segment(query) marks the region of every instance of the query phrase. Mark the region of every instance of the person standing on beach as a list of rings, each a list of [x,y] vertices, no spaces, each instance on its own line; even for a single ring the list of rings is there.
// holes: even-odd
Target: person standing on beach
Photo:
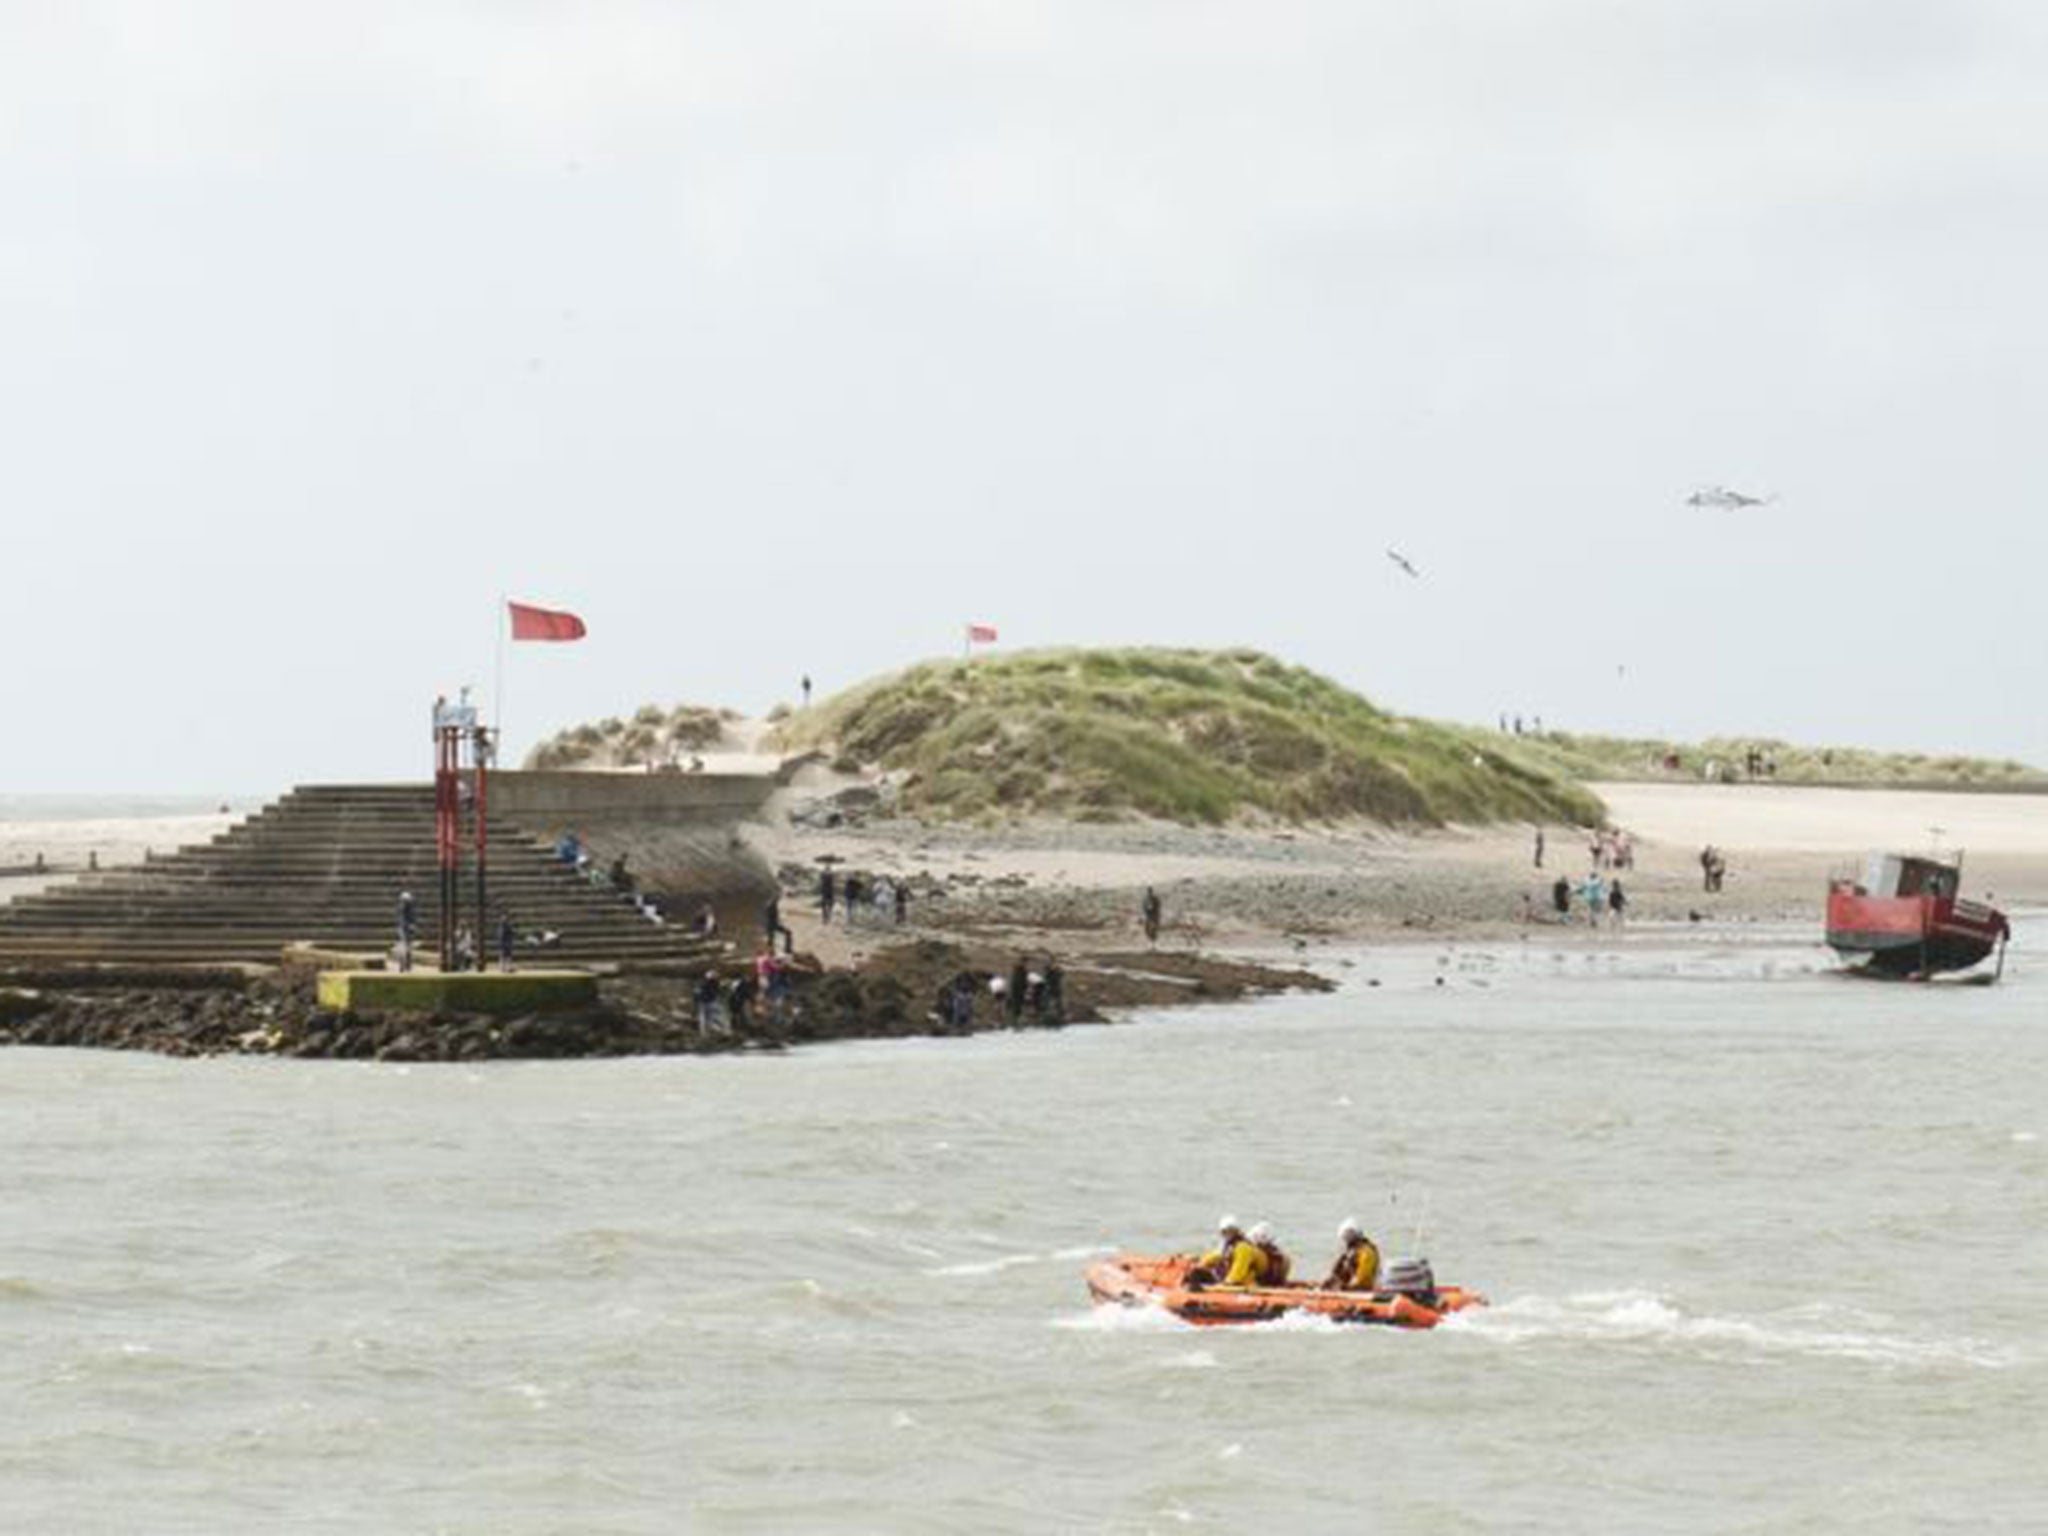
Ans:
[[[832,919],[836,894],[836,877],[834,871],[829,866],[821,872],[819,884],[819,896],[822,920],[828,926]]]
[[[1141,908],[1143,927],[1148,943],[1156,944],[1163,916],[1163,904],[1155,889],[1148,885],[1145,890]]]
[[[508,911],[501,914],[497,930],[497,951],[500,973],[510,973],[514,968],[513,959],[517,933]]]
[[[806,674],[801,677],[801,691],[804,708],[808,709],[811,703],[812,689],[812,679]]]
[[[1700,858],[1703,874],[1703,890],[1709,893],[1719,893],[1723,888],[1726,869],[1726,859],[1724,854],[1712,845],[1707,845],[1702,851]]]
[[[1627,900],[1621,880],[1616,877],[1610,884],[1607,897],[1607,904],[1615,925],[1618,928],[1624,925]]]
[[[756,985],[753,972],[743,967],[727,988],[727,1018],[726,1033],[746,1033],[750,1028],[750,1006],[755,995]]]
[[[907,920],[909,902],[908,879],[900,879],[895,882],[893,894],[894,904],[894,920],[897,926],[902,926]]]
[[[1539,869],[1543,868],[1545,849],[1545,834],[1540,825],[1534,832],[1533,853],[1533,867]]]
[[[1020,955],[1014,963],[1009,976],[1005,999],[1006,1022],[1011,1029],[1018,1028],[1022,1021],[1030,975],[1026,960]]]
[[[1551,891],[1553,906],[1560,921],[1569,921],[1572,893],[1570,882],[1565,875],[1560,874],[1554,882]]]
[[[774,951],[778,936],[784,941],[785,953],[793,954],[793,933],[780,919],[779,894],[771,896],[763,906],[763,922],[765,943],[770,954]]]

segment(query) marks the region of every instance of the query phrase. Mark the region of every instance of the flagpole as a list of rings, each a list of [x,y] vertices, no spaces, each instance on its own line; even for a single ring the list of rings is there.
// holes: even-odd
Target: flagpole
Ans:
[[[509,627],[509,611],[507,599],[501,594],[497,605],[493,697],[497,747],[501,765],[506,746],[505,729],[505,709],[503,701],[506,639],[506,631]]]

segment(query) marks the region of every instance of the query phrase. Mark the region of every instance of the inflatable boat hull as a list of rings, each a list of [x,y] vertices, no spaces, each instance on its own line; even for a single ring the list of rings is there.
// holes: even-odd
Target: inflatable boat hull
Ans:
[[[1451,1313],[1486,1303],[1483,1295],[1456,1287],[1438,1287],[1433,1307],[1414,1297],[1386,1292],[1339,1291],[1298,1284],[1264,1287],[1189,1286],[1188,1273],[1195,1262],[1188,1254],[1157,1257],[1122,1254],[1093,1264],[1085,1276],[1092,1296],[1099,1303],[1133,1307],[1156,1306],[1198,1326],[1266,1322],[1294,1313],[1326,1317],[1335,1322],[1430,1329]]]

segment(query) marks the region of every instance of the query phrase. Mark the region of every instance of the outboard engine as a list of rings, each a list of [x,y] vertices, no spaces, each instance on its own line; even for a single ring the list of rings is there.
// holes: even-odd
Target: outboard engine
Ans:
[[[1387,1268],[1380,1281],[1380,1290],[1407,1297],[1434,1309],[1437,1298],[1433,1269],[1427,1258],[1397,1259]]]

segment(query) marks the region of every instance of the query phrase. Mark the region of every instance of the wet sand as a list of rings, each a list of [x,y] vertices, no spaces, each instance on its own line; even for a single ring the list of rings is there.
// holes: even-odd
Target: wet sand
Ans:
[[[1591,868],[1590,836],[1581,829],[1547,826],[1542,868],[1534,865],[1534,826],[1399,833],[1379,829],[1191,828],[1159,824],[1035,824],[966,829],[879,818],[825,830],[794,823],[758,831],[757,840],[785,880],[784,914],[804,945],[834,963],[853,961],[900,936],[893,925],[875,918],[823,927],[809,892],[825,857],[845,869],[913,882],[913,926],[1029,944],[1124,943],[1137,931],[1140,894],[1151,884],[1166,904],[1165,946],[1294,947],[1404,938],[1500,937],[1535,923],[1560,931],[1550,904],[1551,884],[1560,874],[1576,882]],[[1632,932],[1817,923],[1828,877],[1855,868],[1872,849],[1964,851],[1966,893],[1994,898],[2012,910],[2048,908],[2048,796],[1775,787],[1600,784],[1613,823],[1634,836],[1635,867],[1621,872]],[[1698,854],[1710,842],[1729,859],[1723,890],[1705,892]],[[1571,927],[1594,937],[1578,912]]]

